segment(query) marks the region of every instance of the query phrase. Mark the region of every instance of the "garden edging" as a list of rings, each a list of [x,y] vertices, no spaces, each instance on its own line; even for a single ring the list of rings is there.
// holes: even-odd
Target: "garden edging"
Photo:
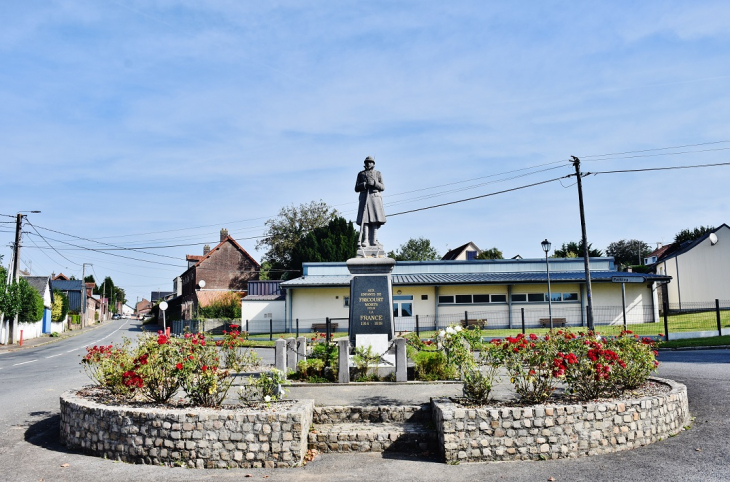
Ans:
[[[690,423],[686,386],[671,380],[651,377],[650,380],[669,385],[671,389],[668,393],[631,400],[612,401],[565,405],[543,405],[524,407],[499,407],[465,408],[447,399],[433,400],[433,417],[437,427],[442,455],[447,463],[552,459],[594,455],[625,450],[652,443],[677,433]]]
[[[181,465],[198,468],[261,467],[292,467],[301,464],[307,449],[307,437],[312,421],[314,400],[299,400],[272,405],[286,408],[279,411],[274,409],[150,408],[105,405],[78,395],[75,389],[61,395],[61,442],[90,454],[114,460],[142,464]]]

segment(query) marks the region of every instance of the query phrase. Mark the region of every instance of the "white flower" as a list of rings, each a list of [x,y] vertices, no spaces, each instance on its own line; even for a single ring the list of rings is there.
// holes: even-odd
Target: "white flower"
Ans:
[[[457,333],[461,331],[462,329],[462,327],[458,325],[454,328],[454,329],[456,333],[457,331]]]
[[[597,334],[596,336],[596,340],[599,341],[601,340],[601,335]]]
[[[446,333],[450,334],[454,334],[456,333],[453,327],[452,326],[448,326],[446,330]]]
[[[264,397],[264,401],[266,402],[270,402],[271,400],[271,396],[267,395]]]
[[[443,338],[445,336],[445,332],[444,330],[440,330],[438,336]]]

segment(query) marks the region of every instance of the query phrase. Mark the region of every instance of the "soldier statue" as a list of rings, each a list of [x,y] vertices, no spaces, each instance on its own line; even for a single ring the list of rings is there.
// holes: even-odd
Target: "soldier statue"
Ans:
[[[360,246],[363,248],[377,248],[382,250],[382,246],[377,239],[377,231],[386,221],[381,194],[384,189],[384,185],[381,173],[374,169],[375,161],[370,155],[364,161],[364,169],[358,173],[357,179],[355,187],[355,191],[360,193],[357,219],[357,223],[360,227]]]

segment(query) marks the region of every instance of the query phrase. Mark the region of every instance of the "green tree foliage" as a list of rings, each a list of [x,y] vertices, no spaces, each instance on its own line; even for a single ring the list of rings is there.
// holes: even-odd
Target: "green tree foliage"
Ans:
[[[116,304],[119,302],[123,304],[127,302],[125,290],[115,285],[111,277],[106,276],[102,284],[97,287],[94,291],[94,293],[106,298],[109,300],[109,311],[116,312]]]
[[[277,216],[266,221],[265,237],[256,243],[256,249],[265,248],[267,249],[262,261],[269,261],[271,265],[270,278],[275,279],[281,277],[281,270],[292,265],[291,254],[298,242],[308,233],[315,229],[324,227],[338,215],[337,211],[320,200],[297,206],[287,206],[282,208]]]
[[[358,233],[355,229],[352,222],[348,222],[342,217],[337,216],[324,227],[316,228],[308,233],[295,245],[290,254],[290,264],[284,268],[292,271],[287,272],[284,279],[291,279],[301,274],[303,262],[326,262],[345,261],[356,256],[357,250]]]
[[[423,237],[412,238],[400,246],[397,251],[390,251],[388,254],[389,257],[398,261],[422,261],[437,260],[441,258],[438,252],[431,244],[430,240]]]
[[[582,239],[579,243],[573,242],[563,243],[561,247],[554,250],[553,258],[572,258],[583,257],[584,249]],[[589,257],[599,257],[603,256],[602,251],[592,248],[592,244],[589,242],[588,247]]]
[[[500,259],[504,259],[503,254],[498,248],[494,247],[493,248],[481,251],[478,255],[476,259],[482,259],[489,260]]]
[[[21,278],[18,283],[20,290],[20,308],[18,314],[19,321],[26,322],[36,322],[42,319],[44,311],[44,301],[40,294],[25,280]]]
[[[62,292],[58,290],[53,290],[53,294],[54,300],[52,306],[52,321],[57,322],[65,320],[69,307],[69,301],[67,296]]]
[[[651,251],[650,246],[645,242],[635,239],[626,240],[622,240],[610,243],[606,250],[606,255],[614,257],[616,264],[623,267],[635,265],[643,265],[643,260]]]
[[[92,291],[93,294],[98,294],[99,292],[99,288],[97,284],[96,286],[96,282],[95,279],[93,275],[89,275],[84,278],[84,282],[87,283],[94,283],[94,287]]]
[[[19,284],[12,282],[9,284],[6,283],[7,279],[7,270],[0,265],[0,313],[4,314],[6,319],[14,318],[20,309],[20,291]]]
[[[715,230],[714,226],[700,226],[693,229],[684,229],[675,235],[674,242],[680,244],[687,241],[693,241],[701,237],[707,233]]]

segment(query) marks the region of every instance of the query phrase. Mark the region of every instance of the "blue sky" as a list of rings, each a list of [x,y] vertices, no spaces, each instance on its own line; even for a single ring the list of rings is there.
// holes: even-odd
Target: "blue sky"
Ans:
[[[534,183],[571,173],[569,155],[583,156],[585,172],[728,162],[730,131],[730,5],[726,2],[467,2],[316,2],[26,0],[0,4],[0,214],[41,209],[29,218],[33,225],[119,246],[145,246],[195,243],[199,245],[153,250],[170,258],[136,255],[143,263],[89,251],[66,251],[59,240],[97,248],[104,246],[39,229],[58,253],[37,236],[24,237],[23,268],[32,263],[33,274],[81,273],[81,263],[91,262],[98,279],[110,275],[133,300],[157,289],[171,289],[173,278],[183,271],[185,253],[198,254],[225,227],[258,261],[264,253],[255,251],[255,237],[262,234],[264,221],[284,206],[322,199],[353,220],[357,197],[352,187],[365,156],[373,155],[386,183],[386,214]],[[387,249],[394,249],[412,237],[427,236],[441,253],[471,240],[482,248],[499,247],[506,256],[541,257],[540,241],[548,237],[555,245],[580,238],[580,227],[574,178],[442,208],[391,217],[379,234]],[[589,240],[596,248],[624,238],[669,242],[683,228],[727,222],[729,167],[590,176],[583,180]],[[0,252],[9,263],[12,224],[0,224]],[[716,142],[700,146],[598,158],[586,156]]]

